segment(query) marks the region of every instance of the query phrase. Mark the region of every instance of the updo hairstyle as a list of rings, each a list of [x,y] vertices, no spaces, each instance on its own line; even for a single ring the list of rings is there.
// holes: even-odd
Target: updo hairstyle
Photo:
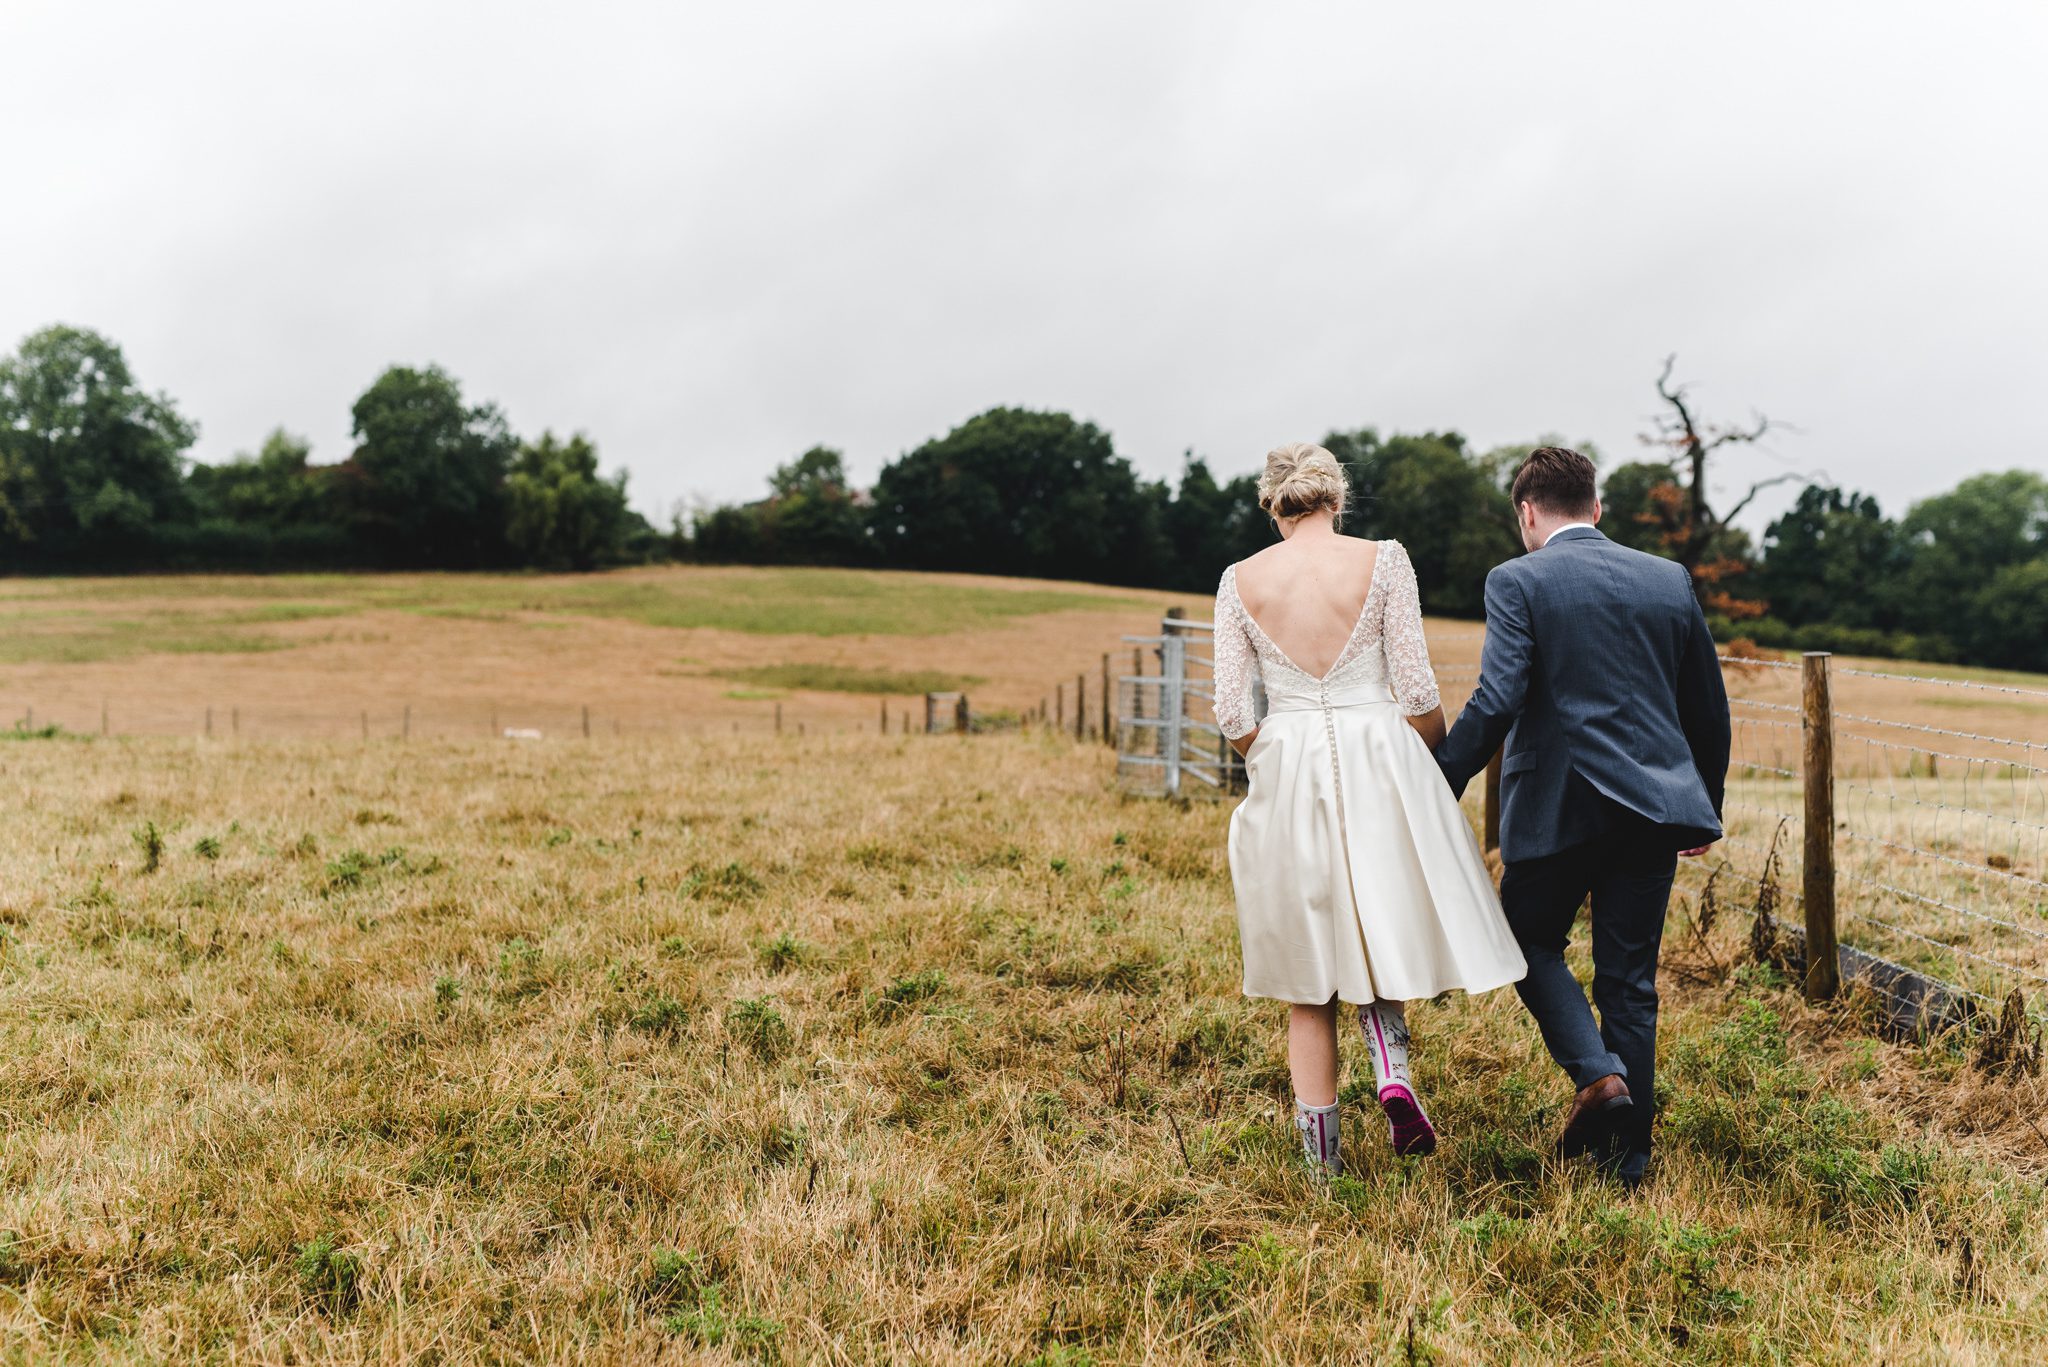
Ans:
[[[1349,489],[1343,472],[1333,453],[1320,446],[1307,443],[1291,443],[1269,451],[1258,487],[1259,507],[1277,520],[1291,520],[1328,509],[1341,524]]]

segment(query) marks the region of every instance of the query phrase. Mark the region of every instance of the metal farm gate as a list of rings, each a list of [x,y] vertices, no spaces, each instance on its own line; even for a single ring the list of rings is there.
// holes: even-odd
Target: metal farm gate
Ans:
[[[1161,620],[1161,635],[1122,637],[1132,650],[1131,672],[1117,677],[1117,743],[1119,780],[1128,791],[1168,796],[1219,796],[1243,791],[1245,770],[1214,720],[1213,625],[1170,614]],[[1254,685],[1258,713],[1264,712],[1263,685]]]

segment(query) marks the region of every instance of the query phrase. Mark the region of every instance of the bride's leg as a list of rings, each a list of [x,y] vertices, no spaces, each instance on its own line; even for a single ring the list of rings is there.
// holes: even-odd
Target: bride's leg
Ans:
[[[1359,1018],[1373,1064],[1378,1099],[1390,1122],[1392,1144],[1398,1154],[1409,1155],[1427,1154],[1435,1149],[1436,1135],[1417,1094],[1410,1073],[1408,1055],[1409,1035],[1402,1003],[1391,1001],[1379,1001],[1359,1008]]]
[[[1395,1001],[1377,1001],[1358,1008],[1359,1023],[1367,1044],[1375,1077],[1377,1091],[1384,1092],[1390,1085],[1401,1085],[1413,1091],[1408,1058],[1409,1036],[1403,1004]]]
[[[1320,1005],[1292,1005],[1289,1023],[1289,1062],[1295,1096],[1295,1123],[1309,1160],[1334,1174],[1342,1171],[1338,1140],[1336,1000]]]

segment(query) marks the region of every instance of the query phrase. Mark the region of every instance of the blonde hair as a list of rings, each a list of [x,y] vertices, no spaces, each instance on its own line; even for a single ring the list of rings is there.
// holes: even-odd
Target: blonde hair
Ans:
[[[1270,450],[1258,486],[1259,507],[1277,519],[1292,520],[1327,508],[1341,524],[1348,495],[1348,483],[1334,455],[1323,447],[1307,443],[1292,443]]]

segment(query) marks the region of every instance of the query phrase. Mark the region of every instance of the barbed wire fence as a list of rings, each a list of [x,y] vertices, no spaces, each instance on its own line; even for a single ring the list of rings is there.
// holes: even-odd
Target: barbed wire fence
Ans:
[[[1709,879],[1729,878],[1752,893],[1757,951],[1793,971],[1810,999],[1825,1000],[1845,990],[1867,994],[1889,1029],[1910,1034],[1997,1018],[1997,1035],[2036,1056],[2048,985],[2048,742],[1920,720],[1927,708],[1953,703],[2048,701],[2048,689],[1836,666],[1830,654],[1815,652],[1795,661],[1724,655],[1734,735],[1722,853],[1686,880],[1699,895]],[[1862,696],[1856,710],[1834,707],[1838,681],[1850,680]]]
[[[1720,657],[1729,691],[1732,739],[1723,840],[1703,859],[1684,861],[1681,886],[1697,900],[1711,886],[1751,914],[1755,950],[1791,972],[1807,995],[1821,1001],[1846,991],[1867,994],[1889,1030],[1927,1032],[1996,1015],[2008,1033],[2017,1014],[2037,1030],[2048,1020],[2048,740],[1937,724],[1923,715],[1943,697],[2031,708],[2048,703],[2048,690],[1992,682],[1837,666],[1826,652],[1791,660],[1739,653]],[[1229,794],[1242,782],[1213,722],[1206,683],[1153,666],[1175,633],[1197,633],[1206,652],[1209,624],[1168,617],[1160,637],[1134,638],[1132,671],[1112,674],[1106,655],[1100,697],[1115,704],[1094,734],[1119,744],[1120,768],[1140,791],[1185,791],[1162,781],[1169,744],[1187,765],[1221,777],[1191,782],[1189,789]],[[1447,713],[1454,717],[1479,681],[1477,665],[1447,660],[1435,673]],[[1430,632],[1433,656],[1476,655],[1483,630]],[[1481,801],[1489,850],[1498,843],[1498,759]],[[1854,680],[1855,710],[1833,707],[1836,680]],[[1191,724],[1177,730],[1163,724],[1176,696]]]
[[[550,740],[671,735],[700,737],[728,734],[814,736],[855,733],[901,735],[961,729],[965,694],[875,695],[875,702],[854,707],[805,707],[800,699],[769,696],[754,699],[745,715],[622,703],[615,705],[523,701],[499,704],[463,702],[440,698],[354,707],[275,699],[178,707],[155,703],[17,701],[0,714],[0,739],[77,737],[188,738],[223,742],[322,739],[368,743],[463,739]],[[980,729],[1020,724],[1017,715],[973,713],[973,726]]]

